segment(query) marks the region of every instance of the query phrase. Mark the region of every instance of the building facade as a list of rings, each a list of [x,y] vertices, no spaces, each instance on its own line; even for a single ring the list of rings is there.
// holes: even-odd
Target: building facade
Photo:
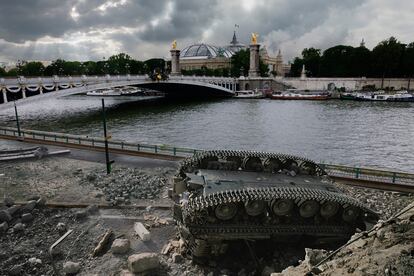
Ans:
[[[188,46],[181,51],[180,58],[180,65],[182,70],[194,70],[206,68],[209,69],[222,69],[231,67],[231,58],[234,54],[243,49],[247,49],[247,46],[241,43],[237,39],[236,32],[234,32],[231,42],[226,46],[220,47],[208,44],[201,43]],[[269,68],[269,72],[279,76],[286,76],[290,71],[290,64],[284,64],[282,55],[280,49],[277,56],[275,57],[270,56],[265,46],[263,46],[260,51],[260,56],[263,61]]]

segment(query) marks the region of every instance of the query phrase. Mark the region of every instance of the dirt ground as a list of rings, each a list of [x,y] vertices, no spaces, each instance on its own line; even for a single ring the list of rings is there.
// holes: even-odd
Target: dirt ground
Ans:
[[[159,253],[172,240],[177,240],[177,234],[172,217],[171,210],[164,207],[172,204],[167,197],[168,181],[175,171],[171,167],[147,168],[131,168],[115,165],[112,175],[106,175],[104,164],[61,157],[54,157],[35,160],[0,163],[0,197],[11,198],[18,202],[26,202],[31,199],[44,198],[47,202],[113,206],[109,208],[86,212],[86,209],[76,209],[48,208],[41,205],[32,210],[33,220],[26,223],[24,229],[19,231],[14,230],[15,225],[22,221],[18,218],[11,219],[7,233],[0,233],[0,275],[55,275],[61,273],[63,264],[68,261],[79,262],[82,270],[77,275],[123,275],[122,271],[127,269],[127,259],[129,255],[141,252],[150,252]],[[395,229],[388,224],[382,239],[370,237],[362,247],[339,253],[337,263],[329,263],[329,268],[323,271],[323,275],[340,275],[344,273],[362,275],[410,275],[401,273],[414,271],[409,268],[412,264],[414,236],[412,222],[403,225],[397,224]],[[172,252],[160,255],[160,266],[153,275],[269,275],[273,272],[279,272],[289,266],[296,265],[282,275],[302,275],[307,272],[304,247],[280,246],[272,249],[267,258],[254,262],[246,252],[237,252],[218,261],[212,261],[201,266],[187,259],[175,262],[172,257]],[[390,218],[395,212],[413,201],[413,195],[358,188],[337,184],[346,193],[357,198],[378,212],[383,220]],[[131,248],[126,255],[114,255],[108,247],[101,256],[93,257],[92,252],[104,233],[109,230],[113,231],[112,240],[118,237],[127,238],[131,243]],[[134,233],[133,226],[136,221],[143,222],[151,232],[151,240],[143,243]],[[49,255],[49,247],[69,229],[74,230],[57,248],[53,258]],[[389,233],[396,233],[391,237]]]

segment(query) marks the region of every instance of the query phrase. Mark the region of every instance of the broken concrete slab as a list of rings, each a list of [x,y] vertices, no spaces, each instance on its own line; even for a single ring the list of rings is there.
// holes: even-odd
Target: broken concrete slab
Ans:
[[[151,239],[151,237],[150,233],[146,228],[141,222],[135,222],[134,227],[134,229],[137,234],[141,239],[143,241],[147,241]]]
[[[142,253],[138,254],[135,254],[128,257],[128,267],[131,272],[135,273],[139,273],[146,272],[148,271],[157,269],[159,266],[159,259],[158,254],[154,253]]]
[[[113,242],[111,247],[112,253],[117,254],[123,254],[128,252],[130,248],[130,241],[127,239],[115,239]]]

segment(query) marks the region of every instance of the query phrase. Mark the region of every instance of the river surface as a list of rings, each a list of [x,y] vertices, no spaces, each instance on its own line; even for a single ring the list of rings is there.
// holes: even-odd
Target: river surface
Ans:
[[[131,100],[126,102],[113,99],[106,99],[108,126],[114,140],[166,144],[201,149],[241,149],[278,152],[301,155],[319,162],[370,167],[388,168],[405,171],[414,172],[414,103],[396,103],[362,102],[333,100],[327,101],[295,101],[222,99],[224,100],[181,102],[160,102],[144,103]],[[22,128],[96,136],[103,136],[100,99],[83,96],[72,96],[65,98],[44,100],[18,105],[19,115]],[[0,125],[15,126],[14,109],[1,110],[0,105]],[[7,147],[7,141],[0,141],[0,147]]]

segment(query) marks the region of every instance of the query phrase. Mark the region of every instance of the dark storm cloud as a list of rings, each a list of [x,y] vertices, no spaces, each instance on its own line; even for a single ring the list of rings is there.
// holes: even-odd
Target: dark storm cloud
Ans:
[[[156,26],[152,26],[142,34],[142,39],[149,41],[164,42],[176,39],[192,37],[195,39],[205,30],[209,29],[218,14],[219,10],[216,0],[191,1],[185,0],[178,0],[173,1],[172,10],[169,19]]]
[[[46,35],[55,36],[57,37],[67,30],[72,28],[74,23],[69,14],[70,11],[75,2],[74,0],[63,1],[43,0],[23,0],[13,1],[2,0],[0,3],[0,38],[13,42],[23,42],[27,40],[32,40]]]
[[[356,45],[364,36],[370,48],[381,40],[393,35],[402,40],[411,40],[414,24],[411,19],[414,2],[410,0],[399,0],[398,5],[388,0],[245,0],[229,1],[207,0],[202,1],[188,0],[17,0],[0,0],[0,60],[35,59],[54,59],[58,56],[68,59],[86,59],[112,55],[122,51],[129,53],[136,58],[147,58],[153,56],[169,56],[168,48],[173,39],[177,39],[180,49],[192,42],[204,42],[219,45],[228,45],[233,33],[234,24],[239,24],[238,39],[248,45],[251,32],[258,32],[260,43],[265,44],[271,53],[281,49],[290,58],[299,54],[304,47],[318,47],[323,49],[341,43]]]

